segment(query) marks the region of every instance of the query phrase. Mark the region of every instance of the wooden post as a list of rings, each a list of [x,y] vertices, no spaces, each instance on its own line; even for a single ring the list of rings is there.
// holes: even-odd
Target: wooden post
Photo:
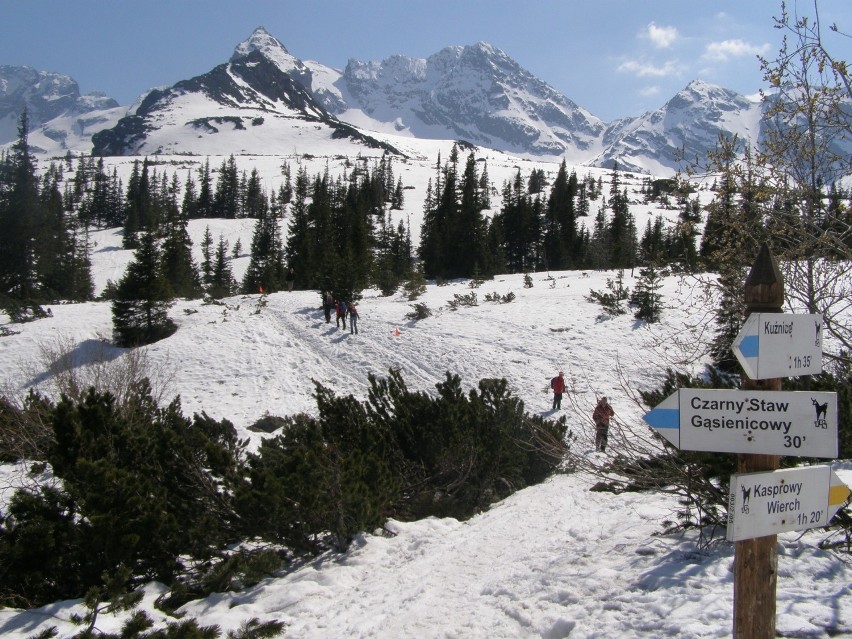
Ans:
[[[777,535],[771,535],[735,542],[734,577],[734,606],[733,639],[775,639],[777,568]],[[753,312],[783,312],[784,293],[783,280],[767,245],[763,243],[744,286],[746,310],[746,317]],[[772,455],[738,454],[738,473],[777,470],[780,466],[780,456]],[[742,390],[778,391],[782,389],[782,379],[752,380],[743,375]]]

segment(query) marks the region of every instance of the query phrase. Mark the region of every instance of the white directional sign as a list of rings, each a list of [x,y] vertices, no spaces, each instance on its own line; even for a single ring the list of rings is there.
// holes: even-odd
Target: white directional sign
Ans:
[[[819,374],[822,370],[822,332],[823,318],[817,314],[754,313],[748,317],[732,345],[733,352],[748,377],[755,380],[792,376]]]
[[[797,391],[761,391],[698,389],[678,389],[642,418],[658,433],[681,450],[836,458],[838,453],[837,404],[837,393]]]
[[[850,494],[850,490],[827,464],[798,468],[755,473],[739,473],[731,476],[728,515],[727,537],[728,541],[736,541],[791,531],[802,530],[827,525],[836,512],[846,501]]]

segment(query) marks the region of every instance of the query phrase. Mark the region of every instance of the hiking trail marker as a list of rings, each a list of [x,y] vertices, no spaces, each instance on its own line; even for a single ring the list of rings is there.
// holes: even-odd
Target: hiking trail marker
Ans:
[[[850,489],[840,479],[829,465],[817,465],[766,472],[738,473],[731,475],[728,512],[727,541],[737,541],[781,533],[826,526],[850,495]]]
[[[679,389],[643,416],[644,421],[679,450],[827,458],[836,458],[838,453],[837,394],[830,392],[782,391],[775,392],[686,388]]]
[[[822,373],[822,316],[814,314],[783,314],[784,294],[783,278],[766,242],[760,248],[743,288],[747,318],[731,348],[744,371],[741,390],[679,389],[642,417],[652,429],[680,450],[737,453],[737,473],[730,478],[727,538],[736,542],[733,568],[734,582],[733,639],[772,639],[776,638],[777,533],[826,525],[851,493],[827,465],[779,470],[781,456],[836,458],[838,453],[837,393],[781,390],[783,377]]]
[[[822,372],[822,332],[823,318],[818,314],[801,314],[767,313],[758,312],[749,315],[733,343],[732,351],[750,379],[759,380],[783,377],[818,374]]]

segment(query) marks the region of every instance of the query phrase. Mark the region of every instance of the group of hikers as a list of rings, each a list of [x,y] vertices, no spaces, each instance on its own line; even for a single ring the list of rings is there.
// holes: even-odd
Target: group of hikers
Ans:
[[[598,401],[596,406],[592,414],[592,419],[595,425],[595,446],[597,452],[605,452],[608,441],[608,435],[611,418],[615,415],[614,409],[609,405],[607,396],[602,396]],[[552,379],[550,385],[554,394],[553,399],[552,410],[556,411],[561,409],[561,401],[565,388],[564,371],[559,371],[558,375]]]
[[[322,294],[323,300],[323,307],[326,323],[330,323],[332,308],[336,313],[336,323],[338,328],[342,327],[345,331],[347,316],[350,320],[350,334],[358,334],[358,320],[359,314],[356,305],[352,302],[348,302],[342,299],[335,299],[331,292],[325,290]],[[292,292],[294,287],[295,275],[293,267],[289,267],[285,277],[285,281],[288,292]]]
[[[358,334],[358,321],[359,313],[356,305],[352,302],[348,302],[342,299],[335,299],[331,292],[327,291],[323,293],[323,307],[326,323],[330,323],[332,309],[335,309],[337,329],[341,327],[341,321],[343,330],[346,330],[346,321],[348,316],[350,324],[350,334]]]

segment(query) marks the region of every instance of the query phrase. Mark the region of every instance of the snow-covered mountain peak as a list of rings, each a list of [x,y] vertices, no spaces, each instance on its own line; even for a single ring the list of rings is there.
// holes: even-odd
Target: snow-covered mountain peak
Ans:
[[[239,44],[235,49],[230,59],[232,63],[244,58],[254,52],[258,52],[277,66],[283,72],[292,74],[299,79],[305,81],[306,86],[310,86],[310,72],[303,62],[291,54],[279,40],[267,32],[263,26],[259,26],[253,32],[250,37]]]
[[[280,52],[290,55],[286,48],[278,39],[273,36],[262,26],[258,26],[253,32],[249,38],[239,44],[235,49],[232,59],[245,56],[254,51],[260,51],[265,54],[273,54]]]
[[[603,123],[523,68],[502,50],[486,42],[471,45],[446,47],[424,59],[399,55],[377,62],[350,60],[338,85],[347,98],[345,107],[330,107],[343,118],[357,117],[359,122],[379,130],[391,126],[398,132],[416,137],[462,139],[475,144],[532,155],[561,157],[567,152],[576,160],[587,154],[603,128]]]
[[[748,108],[754,104],[743,96],[735,92],[702,80],[694,80],[672,98],[665,106],[669,110],[700,107],[705,110],[721,109],[727,111],[737,108]]]
[[[706,156],[708,150],[714,148],[720,134],[735,134],[744,140],[757,140],[760,134],[761,106],[738,93],[701,80],[691,82],[659,109],[636,118],[623,119],[610,124],[604,136],[604,151],[593,163],[599,166],[611,166],[616,160],[620,167],[660,175],[669,173]]]

